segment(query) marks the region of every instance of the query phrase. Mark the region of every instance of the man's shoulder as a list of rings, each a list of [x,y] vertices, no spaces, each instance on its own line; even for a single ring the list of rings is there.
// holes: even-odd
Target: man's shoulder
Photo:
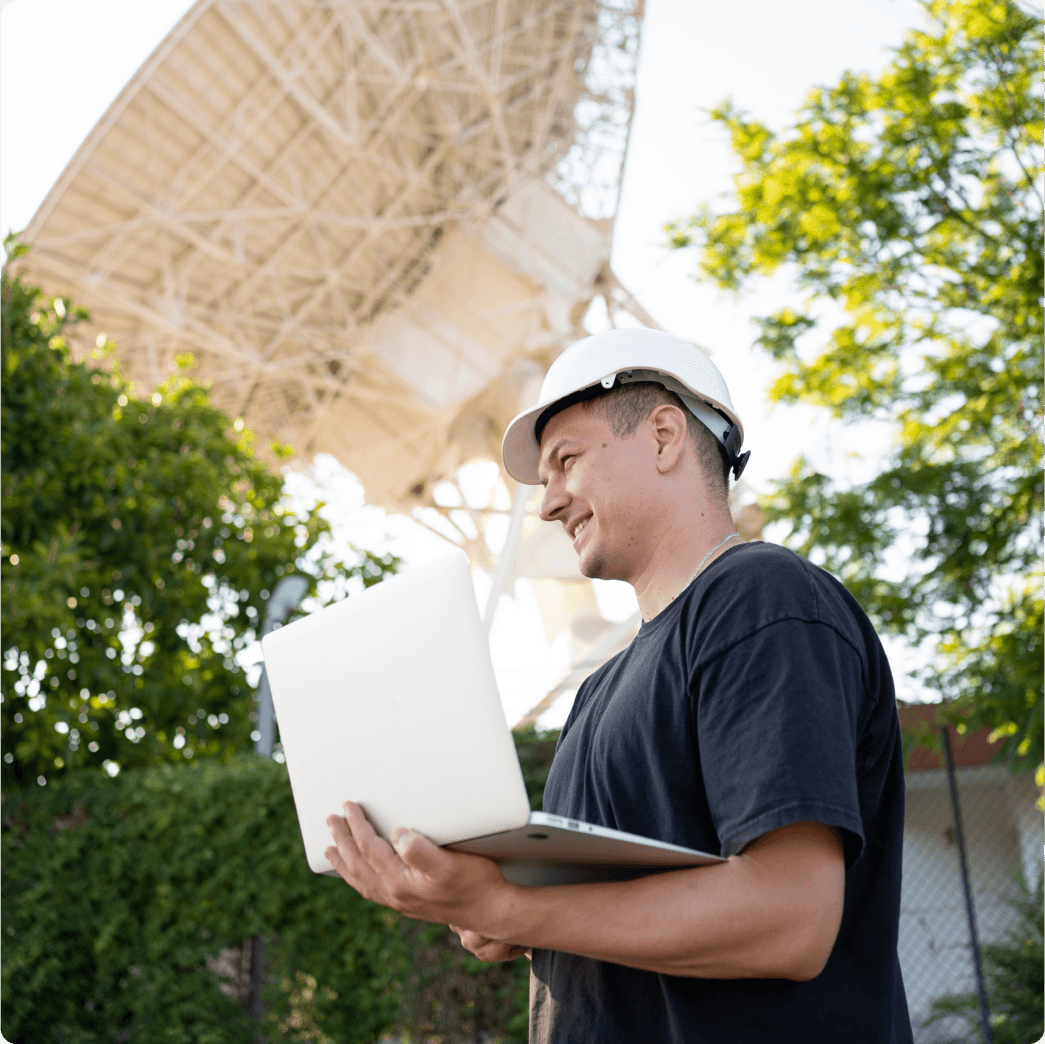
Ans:
[[[856,646],[867,641],[870,624],[859,605],[838,579],[797,553],[781,546],[766,542],[751,542],[723,555],[706,572],[705,583],[691,593],[696,612],[693,618],[709,626],[716,618],[733,631],[750,633],[786,619],[829,625]]]
[[[838,585],[838,581],[828,573],[797,553],[779,545],[761,541],[754,541],[737,547],[721,557],[706,570],[707,590],[718,595],[733,591],[742,596],[766,598],[773,601],[788,600],[816,601],[820,590]]]

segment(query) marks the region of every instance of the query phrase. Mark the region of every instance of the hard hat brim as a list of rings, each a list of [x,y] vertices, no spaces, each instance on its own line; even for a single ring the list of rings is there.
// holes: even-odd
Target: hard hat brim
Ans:
[[[540,447],[536,438],[536,426],[539,416],[553,403],[543,402],[516,416],[507,428],[502,445],[502,456],[505,469],[512,478],[521,483],[529,485],[539,485],[541,481],[538,472],[540,456]]]

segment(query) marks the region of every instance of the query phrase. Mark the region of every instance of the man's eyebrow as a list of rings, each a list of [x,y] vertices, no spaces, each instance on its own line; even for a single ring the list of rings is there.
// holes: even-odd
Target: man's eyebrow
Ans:
[[[566,433],[559,436],[552,442],[547,450],[541,450],[540,461],[542,463],[555,460],[556,456],[560,453],[564,446],[568,444],[571,440],[575,438],[572,434]],[[541,485],[547,486],[547,479],[541,479]]]
[[[575,436],[567,433],[559,436],[551,444],[547,451],[543,451],[541,455],[542,459],[552,460],[567,445],[572,441],[577,441]]]

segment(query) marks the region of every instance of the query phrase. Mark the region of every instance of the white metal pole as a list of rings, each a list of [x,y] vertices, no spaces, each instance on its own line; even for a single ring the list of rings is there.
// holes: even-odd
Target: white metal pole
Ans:
[[[271,632],[278,624],[282,624],[297,606],[308,591],[309,581],[305,576],[295,574],[280,580],[275,587],[266,610],[260,638]],[[271,759],[274,742],[274,710],[267,675],[263,665],[258,694],[258,729],[259,737],[255,745],[256,752]]]
[[[494,575],[493,582],[483,617],[483,625],[488,637],[500,597],[506,591],[514,566],[528,504],[534,487],[520,484],[517,489],[512,503],[509,528],[504,547],[498,560]]]

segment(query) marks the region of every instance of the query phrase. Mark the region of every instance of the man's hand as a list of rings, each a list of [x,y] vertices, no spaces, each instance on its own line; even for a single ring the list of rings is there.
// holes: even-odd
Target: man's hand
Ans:
[[[460,924],[468,932],[482,931],[489,942],[502,909],[508,903],[512,886],[506,882],[496,863],[483,857],[444,850],[414,831],[400,829],[393,837],[395,848],[378,836],[358,805],[348,801],[344,806],[345,816],[330,816],[327,821],[336,844],[324,852],[334,868],[345,881],[365,898],[398,911],[411,918],[445,924]]]
[[[462,946],[478,958],[486,962],[493,963],[515,960],[524,954],[530,958],[532,952],[523,946],[499,941],[469,930],[451,924],[447,926],[458,935]]]

